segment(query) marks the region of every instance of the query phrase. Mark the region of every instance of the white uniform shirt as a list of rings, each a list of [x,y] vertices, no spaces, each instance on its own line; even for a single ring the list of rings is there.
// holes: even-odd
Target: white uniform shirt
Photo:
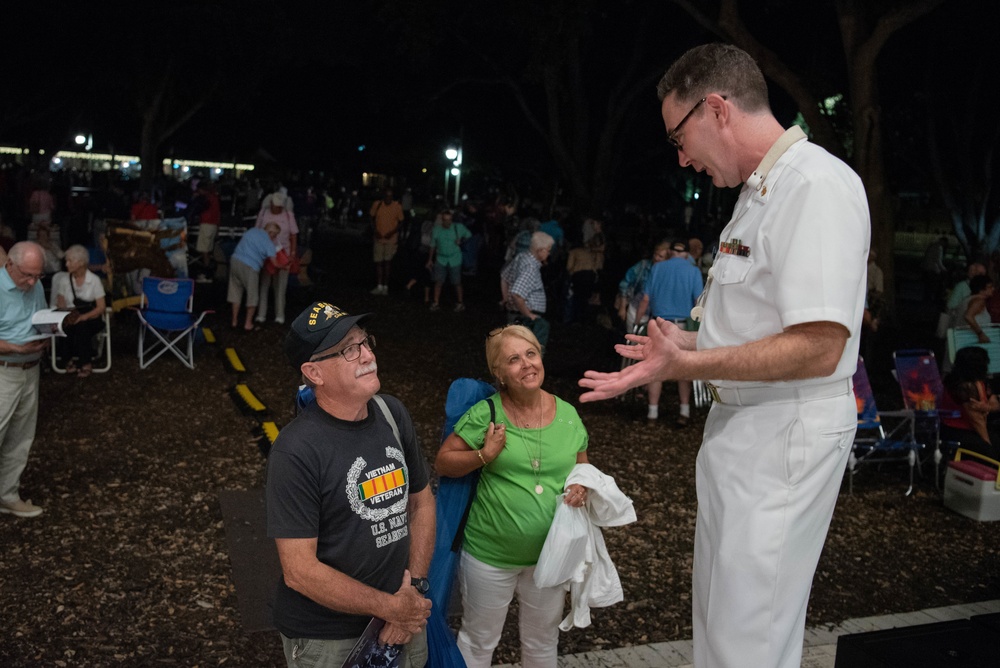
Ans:
[[[851,334],[834,375],[786,383],[774,383],[774,387],[819,385],[852,377],[856,368],[866,288],[866,271],[870,237],[870,219],[866,196],[861,180],[851,168],[816,145],[802,139],[787,149],[774,165],[758,190],[744,184],[731,220],[721,235],[697,340],[698,350],[740,345],[782,332],[787,327],[810,322],[827,321],[843,324]],[[732,387],[772,385],[756,381],[712,380],[721,386]]]

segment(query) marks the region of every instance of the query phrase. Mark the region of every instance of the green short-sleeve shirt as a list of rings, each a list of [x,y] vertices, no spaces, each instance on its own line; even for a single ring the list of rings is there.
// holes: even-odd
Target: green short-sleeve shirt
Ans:
[[[499,568],[521,568],[535,565],[549,530],[566,478],[577,462],[577,455],[588,448],[588,434],[575,408],[556,396],[556,416],[550,424],[538,429],[523,429],[516,427],[504,412],[499,393],[492,396],[496,409],[497,422],[506,424],[507,442],[499,456],[483,469],[465,531],[464,549],[478,560]],[[481,449],[490,419],[489,406],[485,400],[474,405],[456,422],[455,433],[474,449]],[[530,463],[540,452],[540,464],[537,480]],[[535,491],[536,484],[543,486],[543,493],[539,495]]]

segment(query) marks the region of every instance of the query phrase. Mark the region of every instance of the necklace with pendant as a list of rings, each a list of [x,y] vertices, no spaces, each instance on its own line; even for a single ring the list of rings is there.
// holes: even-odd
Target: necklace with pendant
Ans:
[[[540,484],[541,461],[542,446],[541,439],[542,410],[543,404],[542,397],[540,397],[537,414],[538,416],[536,434],[536,447],[534,455],[529,446],[529,435],[526,431],[531,428],[529,423],[521,418],[519,411],[517,416],[522,425],[522,442],[529,460],[533,475],[536,484],[534,490],[537,495],[544,494],[544,487]]]

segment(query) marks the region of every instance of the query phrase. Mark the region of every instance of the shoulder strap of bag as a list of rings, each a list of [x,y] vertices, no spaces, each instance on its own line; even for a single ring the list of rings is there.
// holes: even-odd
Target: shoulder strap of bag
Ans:
[[[403,447],[398,426],[385,401],[380,395],[376,394],[373,398],[380,409],[391,428],[398,445],[402,448]]]
[[[478,470],[471,475],[475,476],[470,492],[467,504],[453,540],[451,548],[451,552],[458,552],[461,548],[464,538],[464,532],[471,509],[471,507],[475,499],[480,476]],[[490,411],[490,422],[496,423],[496,409],[492,397],[486,398]]]

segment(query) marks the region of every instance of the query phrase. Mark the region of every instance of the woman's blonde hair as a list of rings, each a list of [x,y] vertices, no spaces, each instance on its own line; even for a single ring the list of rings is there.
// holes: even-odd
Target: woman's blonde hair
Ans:
[[[524,326],[515,324],[502,327],[492,330],[487,336],[485,349],[487,362],[490,372],[499,383],[500,379],[498,373],[502,363],[502,350],[504,341],[508,338],[513,337],[521,339],[534,346],[541,356],[541,346],[538,340],[531,330]]]

